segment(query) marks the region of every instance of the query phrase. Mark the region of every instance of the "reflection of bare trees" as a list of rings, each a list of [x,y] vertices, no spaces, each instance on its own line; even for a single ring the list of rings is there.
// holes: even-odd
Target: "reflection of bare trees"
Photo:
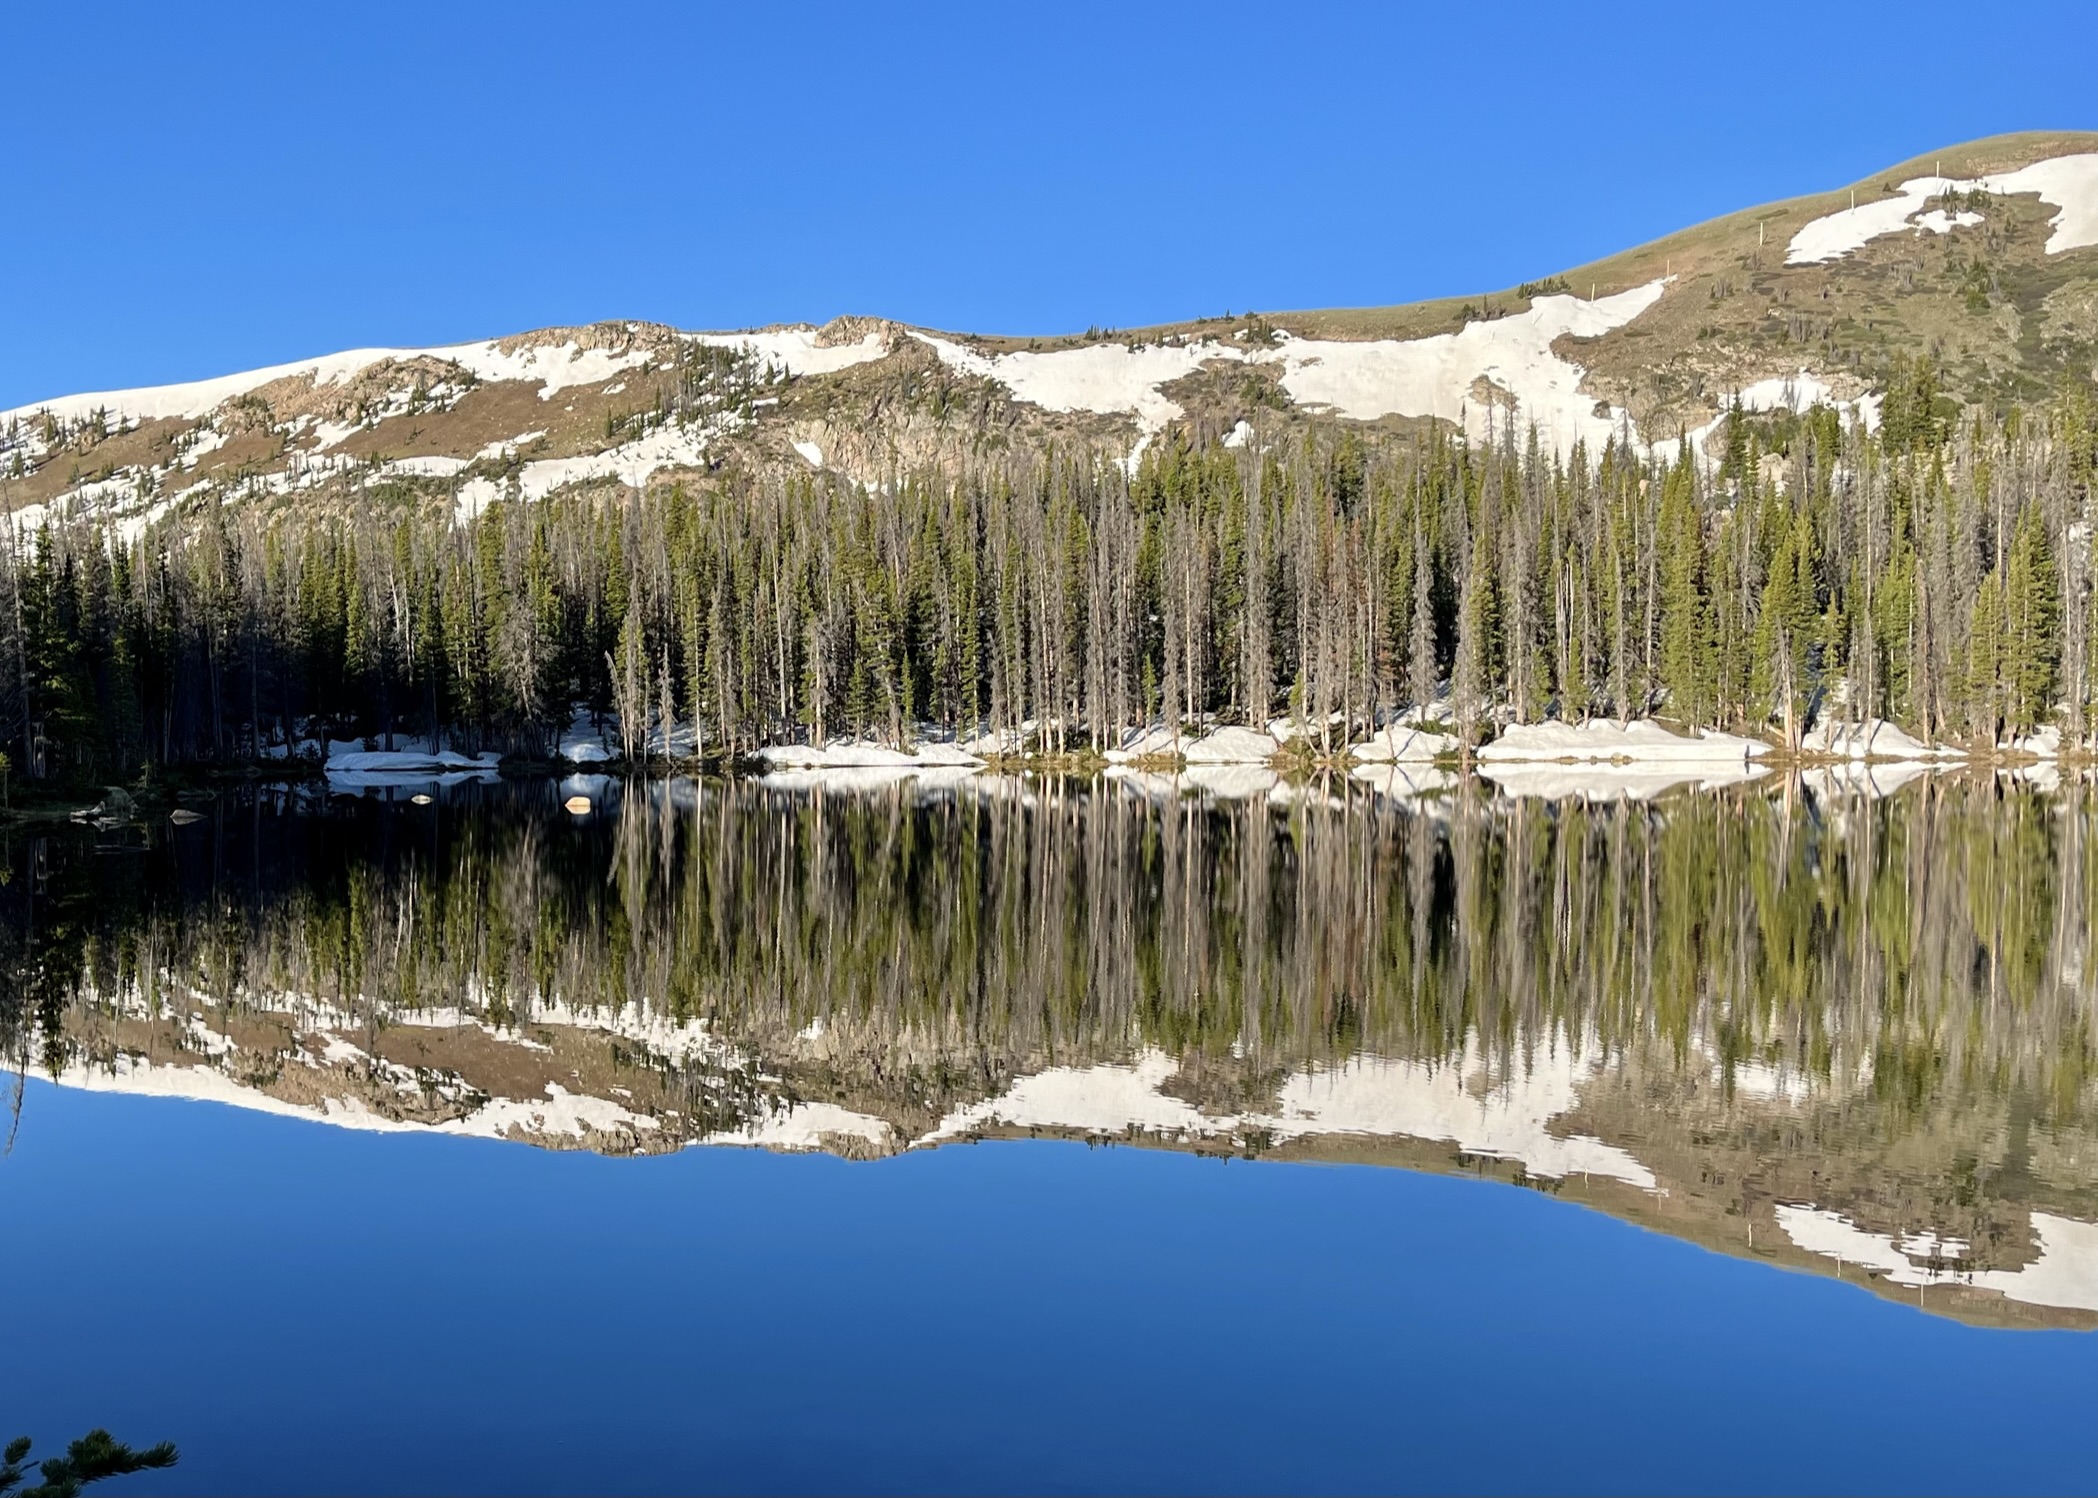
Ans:
[[[404,1011],[457,1009],[497,1024],[548,1009],[645,1010],[786,1057],[819,1022],[828,1055],[873,1086],[995,1087],[1001,1073],[1161,1047],[1212,1073],[1259,1073],[1366,1052],[1436,1059],[1472,1046],[1505,1067],[1556,1041],[1677,1068],[1757,1069],[1879,1099],[1893,1117],[1969,1092],[2017,1087],[2058,1124],[2091,1114],[2094,794],[2080,785],[2047,796],[1974,777],[1925,782],[1885,801],[1754,791],[1599,805],[1488,798],[1475,788],[1425,810],[1338,788],[1292,802],[1146,802],[1105,781],[978,780],[955,792],[783,793],[746,781],[632,783],[595,818],[567,818],[543,788],[500,787],[477,803],[430,809],[339,808],[323,817],[240,811],[124,862],[53,840],[41,881],[17,842],[3,906],[1,1041],[20,1064],[35,1033],[62,1039],[67,1004],[160,1004],[173,992],[278,1006],[290,995],[377,1030]]]

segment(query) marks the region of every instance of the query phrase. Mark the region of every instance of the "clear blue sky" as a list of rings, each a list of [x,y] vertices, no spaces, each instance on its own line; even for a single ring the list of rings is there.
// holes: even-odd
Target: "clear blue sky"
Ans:
[[[1058,331],[1260,308],[1379,304],[1489,288],[1557,270],[1749,203],[1837,185],[1933,147],[2010,129],[2098,127],[2098,4],[1734,6],[1227,5],[471,5],[94,5],[13,6],[6,17],[0,135],[7,162],[0,273],[0,408],[69,391],[192,378],[364,344],[428,344],[614,316],[723,328],[868,311],[955,330]]]

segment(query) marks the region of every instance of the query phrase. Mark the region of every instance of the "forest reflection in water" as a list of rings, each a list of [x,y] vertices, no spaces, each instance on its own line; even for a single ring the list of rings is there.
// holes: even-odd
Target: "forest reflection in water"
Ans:
[[[1238,800],[1106,779],[978,776],[841,790],[818,782],[635,780],[557,786],[517,781],[333,795],[297,785],[224,795],[190,825],[13,836],[0,901],[0,1039],[12,1062],[72,1085],[208,1098],[370,1129],[427,1129],[628,1153],[712,1142],[876,1156],[957,1138],[1047,1133],[1210,1152],[1372,1162],[1511,1178],[1727,1251],[1856,1278],[1952,1315],[2004,1324],[2098,1326],[2098,1094],[2088,942],[2098,913],[2098,794],[2081,781],[2042,790],[2005,777],[1928,776],[1885,796],[1796,779],[1596,803],[1518,796],[1472,781],[1396,796],[1344,780]]]

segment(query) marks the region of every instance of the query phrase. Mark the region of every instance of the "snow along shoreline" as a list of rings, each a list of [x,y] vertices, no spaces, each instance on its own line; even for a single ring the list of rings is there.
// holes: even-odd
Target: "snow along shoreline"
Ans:
[[[2061,764],[2091,757],[2098,745],[2069,741],[2053,725],[1984,750],[1926,743],[1885,720],[1820,724],[1804,735],[1796,754],[1766,740],[1705,729],[1680,733],[1652,719],[1510,724],[1465,756],[1458,736],[1415,716],[1391,722],[1368,737],[1350,741],[1338,714],[1322,725],[1272,719],[1264,731],[1235,724],[1180,731],[1159,723],[1125,732],[1119,744],[1099,753],[1108,779],[1152,799],[1191,793],[1219,800],[1266,798],[1294,803],[1308,794],[1292,774],[1312,764],[1342,770],[1380,792],[1409,800],[1453,788],[1470,772],[1509,796],[1643,801],[1682,784],[1708,789],[1745,784],[1782,769],[1802,771],[1824,783],[1891,790],[1923,773],[1968,764],[2003,765],[2028,779],[2058,784]],[[962,739],[922,724],[905,747],[864,738],[767,745],[737,756],[762,784],[784,791],[869,790],[913,781],[926,790],[951,787],[992,769],[1031,771],[1065,758],[1046,748],[1044,725],[1033,722]],[[469,756],[403,734],[390,750],[368,747],[374,740],[310,740],[277,749],[275,759],[318,767],[333,793],[430,791],[499,778],[502,762],[493,752]],[[580,711],[555,747],[555,761],[600,770],[621,766],[616,726],[598,728]],[[700,749],[687,724],[666,733],[654,727],[642,738],[646,758],[688,763]]]

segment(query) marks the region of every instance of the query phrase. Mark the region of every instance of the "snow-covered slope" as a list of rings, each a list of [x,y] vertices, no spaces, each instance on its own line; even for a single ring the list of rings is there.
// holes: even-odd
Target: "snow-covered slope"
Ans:
[[[1832,407],[1847,421],[1878,422],[1878,373],[1905,354],[1941,350],[1942,389],[2050,388],[2091,368],[2088,309],[2098,282],[2098,135],[2010,137],[1953,149],[1939,171],[1900,167],[1883,182],[1717,220],[1588,268],[1468,302],[1206,319],[1129,333],[1029,340],[939,332],[861,318],[743,332],[682,332],[657,323],[615,322],[428,348],[367,347],[186,383],[60,396],[0,412],[0,501],[22,524],[91,513],[131,536],[201,497],[337,502],[387,482],[448,502],[463,522],[504,497],[532,501],[572,486],[648,487],[678,473],[734,467],[882,485],[910,465],[960,470],[986,451],[1083,442],[1131,467],[1171,427],[1251,456],[1280,428],[1320,422],[1390,423],[1390,440],[1409,441],[1413,422],[1528,439],[1559,455],[1617,440],[1673,457],[1679,440],[1706,458],[1730,405],[1752,414]],[[1833,331],[1862,322],[1873,331],[1869,350],[1839,348]],[[1898,265],[1872,245],[1907,235]],[[1987,260],[1988,289],[1968,285],[1977,255]]]
[[[661,357],[659,347],[639,341],[622,350],[582,346],[573,338],[556,343],[536,342],[529,336],[430,348],[374,348],[356,349],[205,380],[131,389],[84,393],[35,402],[0,413],[0,428],[12,420],[39,420],[46,414],[76,422],[100,411],[111,418],[138,421],[202,418],[235,398],[283,380],[308,381],[314,386],[341,386],[354,377],[385,364],[427,359],[457,366],[480,382],[524,382],[545,401],[572,387],[600,384]],[[688,335],[695,343],[750,351],[762,363],[794,375],[828,374],[882,356],[886,350],[878,333],[850,343],[824,346],[815,328],[788,328],[749,333],[699,333]]]
[[[1976,226],[1985,221],[1981,212],[1950,208],[1926,209],[1930,199],[1976,192],[1988,195],[2034,194],[2057,209],[2044,250],[2049,256],[2098,244],[2098,152],[2054,157],[2002,175],[1978,178],[1922,177],[1902,182],[1893,196],[1872,200],[1816,219],[1797,232],[1787,249],[1786,264],[1797,265],[1829,261],[1851,253],[1876,238],[1904,231],[1943,234],[1954,228]]]
[[[1021,399],[1051,410],[1130,414],[1144,433],[1155,432],[1184,413],[1162,388],[1213,363],[1277,366],[1283,387],[1300,406],[1366,422],[1386,416],[1432,417],[1460,424],[1475,438],[1497,425],[1536,426],[1546,445],[1564,453],[1579,439],[1598,448],[1619,430],[1617,421],[1596,412],[1596,399],[1582,393],[1583,368],[1553,348],[1561,337],[1590,338],[1627,325],[1660,300],[1667,283],[1658,280],[1588,301],[1569,295],[1541,295],[1523,312],[1491,320],[1467,322],[1454,332],[1409,339],[1332,340],[1280,336],[1278,348],[1262,348],[1211,338],[1135,346],[1109,342],[1050,352],[981,353],[947,338],[919,335],[956,369],[998,380]]]

